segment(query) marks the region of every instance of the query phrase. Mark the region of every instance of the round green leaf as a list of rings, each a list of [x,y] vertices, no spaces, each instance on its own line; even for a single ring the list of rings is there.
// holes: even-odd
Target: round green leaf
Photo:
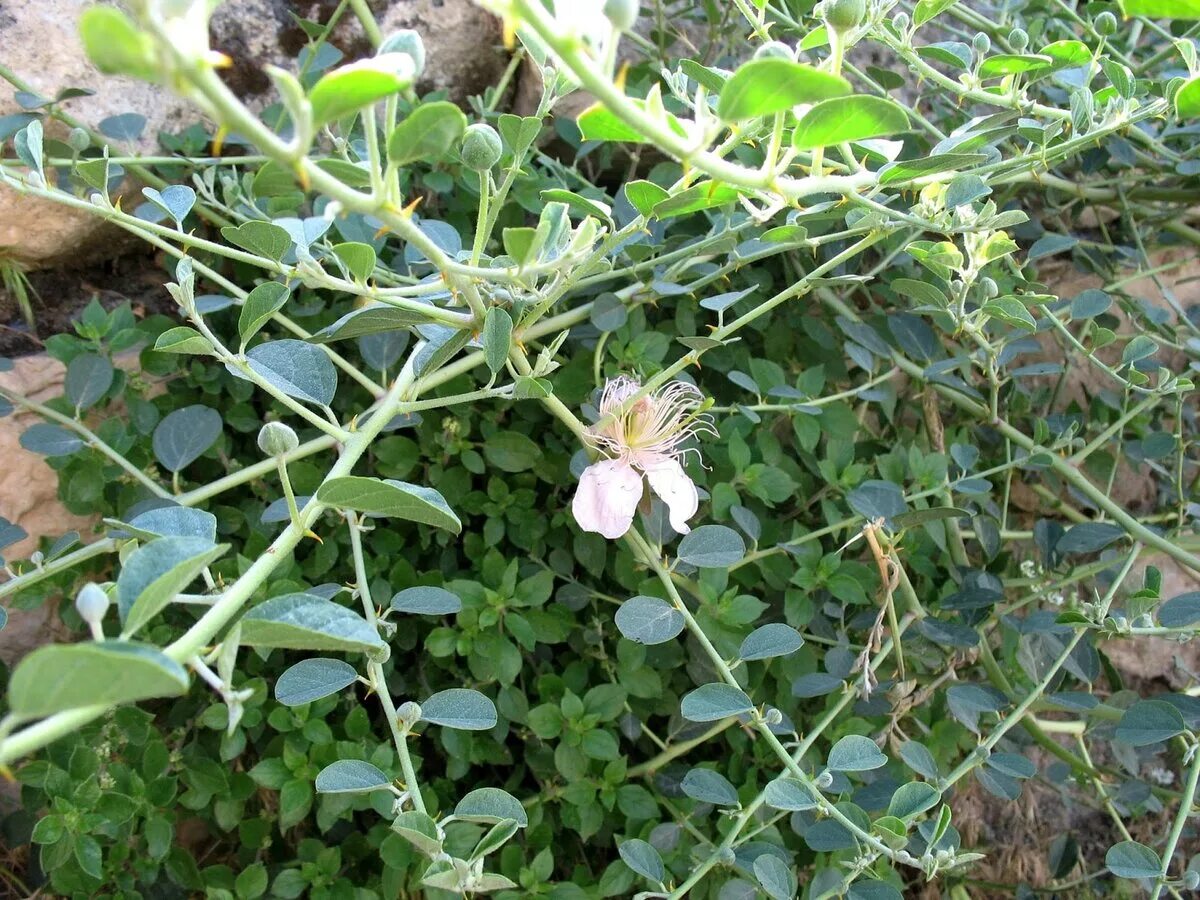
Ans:
[[[681,561],[700,568],[727,568],[739,562],[745,556],[745,542],[739,533],[729,527],[718,525],[705,525],[693,530],[683,537],[678,546],[677,555]]]
[[[402,613],[429,615],[445,615],[459,612],[462,608],[462,601],[458,596],[443,588],[428,586],[419,586],[400,591],[393,596],[390,603],[391,609]]]
[[[422,721],[460,730],[485,731],[494,727],[498,720],[495,705],[488,697],[475,690],[460,688],[453,688],[436,693],[420,703]]]
[[[216,442],[222,431],[222,417],[216,410],[202,405],[192,405],[172,411],[159,422],[153,434],[152,445],[157,461],[172,473],[180,471],[198,458]]]
[[[789,655],[804,646],[804,640],[800,633],[790,626],[782,623],[769,623],[758,628],[743,640],[738,656],[744,660],[758,660]]]
[[[337,761],[324,768],[316,777],[315,788],[318,793],[363,793],[389,788],[390,780],[385,773],[370,763],[364,761],[347,759]]]
[[[721,92],[718,104],[718,114],[723,121],[735,122],[785,111],[799,104],[807,104],[850,94],[852,90],[850,83],[843,78],[787,59],[767,57],[748,61],[738,68],[726,83]]]
[[[812,149],[847,142],[894,135],[907,129],[909,125],[908,115],[902,107],[888,99],[866,95],[831,98],[816,104],[802,115],[793,134],[793,146],[797,149]]]
[[[653,645],[663,643],[672,639],[683,630],[685,622],[683,615],[671,605],[662,599],[638,595],[624,602],[618,609],[615,615],[615,623],[623,636],[638,643]]]
[[[1119,877],[1133,879],[1157,877],[1161,871],[1161,861],[1154,850],[1136,841],[1123,841],[1109,848],[1106,854],[1105,863],[1109,870]]]
[[[734,686],[723,683],[710,683],[693,690],[684,696],[681,703],[681,713],[686,720],[697,722],[708,722],[753,711],[753,704],[744,692]]]
[[[355,682],[358,676],[354,667],[341,660],[321,658],[313,658],[300,661],[283,672],[276,682],[274,694],[277,701],[289,707],[302,705],[336,693]]]
[[[636,873],[658,884],[662,883],[665,876],[665,869],[661,858],[657,850],[649,843],[640,839],[631,839],[621,842],[618,846],[618,851],[623,861]]]
[[[868,771],[884,766],[888,760],[872,739],[859,735],[847,735],[839,740],[831,749],[827,763],[828,768],[833,771],[850,772]]]

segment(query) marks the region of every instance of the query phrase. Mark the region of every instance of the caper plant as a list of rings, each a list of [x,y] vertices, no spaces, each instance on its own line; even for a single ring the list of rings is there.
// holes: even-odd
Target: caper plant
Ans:
[[[1103,650],[1109,641],[1191,640],[1200,626],[1200,594],[1162,598],[1162,566],[1199,574],[1193,396],[1200,323],[1165,286],[1157,309],[1124,290],[1137,277],[1171,275],[1156,248],[1200,243],[1177,203],[1195,198],[1192,117],[1200,114],[1194,2],[1016,2],[998,11],[967,0],[739,0],[692,9],[729,47],[680,59],[640,34],[637,0],[480,0],[502,23],[517,69],[541,76],[534,114],[503,113],[504,84],[462,108],[414,89],[428,61],[419,33],[383,34],[364,1],[343,1],[326,29],[313,22],[299,69],[265,68],[279,102],[257,115],[220,78],[229,58],[208,43],[208,1],[139,0],[85,11],[81,37],[99,70],[158,83],[190,100],[213,127],[206,153],[130,158],[54,104],[16,131],[0,175],[6,188],[83,210],[141,238],[168,259],[178,323],[159,329],[146,359],[187,358],[193,375],[253,399],[256,457],[198,483],[187,475],[232,426],[204,403],[178,407],[147,427],[152,454],[90,412],[123,390],[110,353],[137,342],[84,323],[60,402],[4,395],[47,420],[25,432],[24,446],[61,460],[91,455],[126,494],[97,542],[9,565],[9,597],[113,555],[113,577],[76,585],[76,612],[92,639],[36,649],[12,672],[0,735],[0,763],[10,767],[132,703],[213,691],[229,738],[262,703],[241,668],[286,656],[271,686],[276,703],[297,711],[352,691],[373,708],[383,744],[341,752],[311,779],[317,795],[380,818],[416,859],[403,890],[516,896],[899,897],[905,886],[943,878],[959,892],[986,858],[953,824],[965,779],[1009,802],[1034,780],[1097,810],[1120,834],[1100,861],[1058,846],[1051,890],[1079,888],[1103,872],[1176,896],[1200,882],[1195,846],[1200,733],[1197,673],[1182,692],[1127,692]],[[483,455],[463,446],[465,421],[511,410],[564,452],[540,471],[539,525],[504,524],[540,441],[484,438]],[[378,474],[398,431],[442,418],[414,482]],[[252,488],[270,496],[277,532],[250,550],[221,510]],[[376,51],[348,64],[325,51],[332,23],[348,11]],[[1036,263],[1068,255],[1103,285],[1060,298]],[[436,576],[391,583],[373,542],[394,530],[393,553],[429,559]],[[1151,472],[1155,509],[1135,511],[1114,494],[1127,459]],[[296,578],[296,561],[349,542],[342,578]],[[429,678],[412,634],[439,619],[423,645],[430,657],[468,656],[469,676]],[[449,476],[439,453],[490,479],[482,532],[464,480]],[[559,125],[574,161],[542,140],[563,100],[581,91],[591,104]],[[424,212],[441,175],[460,205],[462,229]],[[579,860],[553,859],[554,829],[570,827],[586,842]],[[559,685],[535,708],[515,684],[525,669]],[[578,620],[541,611],[556,579]],[[1103,384],[1089,406],[1069,394],[1080,370]],[[459,540],[483,581],[456,576]],[[1139,827],[1142,812],[1170,823],[1157,837]],[[274,892],[291,897],[297,869],[283,869]],[[119,192],[129,177],[143,183],[141,206]],[[42,118],[71,127],[67,142],[49,137]],[[510,539],[524,564],[488,555]],[[1151,784],[1144,772],[1166,765],[1180,774]],[[515,836],[544,849],[526,865]],[[619,720],[625,747],[601,723]]]

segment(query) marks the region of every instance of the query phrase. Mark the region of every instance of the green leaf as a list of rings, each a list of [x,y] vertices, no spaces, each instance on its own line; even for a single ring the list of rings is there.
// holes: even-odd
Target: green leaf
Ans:
[[[1174,19],[1178,20],[1191,19],[1200,19],[1200,0],[1119,0],[1122,11],[1126,17],[1141,16],[1152,18]]]
[[[293,339],[279,339],[256,345],[246,355],[247,366],[278,390],[291,397],[321,406],[329,406],[335,397],[338,382],[337,371],[327,353],[312,343]],[[229,369],[234,374],[241,374],[235,369]]]
[[[954,4],[958,0],[919,0],[914,9],[913,23],[918,27],[929,21]]]
[[[182,695],[188,687],[187,674],[181,666],[154,647],[129,641],[102,641],[104,642],[46,646],[33,651],[20,662],[12,674],[8,689],[9,705],[12,713],[25,717],[40,717],[71,709],[96,705],[118,705],[144,699]]]
[[[486,364],[494,376],[504,370],[511,347],[511,338],[513,330],[513,319],[506,310],[497,306],[492,306],[487,310],[482,335],[482,343]]]
[[[734,122],[786,111],[799,104],[808,104],[850,94],[852,90],[850,83],[843,78],[790,60],[769,57],[747,61],[737,69],[722,89],[718,104],[718,114],[723,121]]]
[[[375,629],[359,614],[334,602],[312,594],[294,593],[270,599],[251,609],[242,619],[242,644],[249,646],[305,650],[358,652],[379,650],[386,646]]]
[[[114,378],[113,366],[106,357],[92,353],[85,353],[73,358],[68,365],[64,385],[64,391],[68,399],[78,410],[88,409],[101,399],[112,385]]]
[[[693,768],[685,776],[680,784],[680,789],[689,797],[695,800],[720,806],[739,806],[737,791],[727,778],[714,770],[703,768]]]
[[[160,191],[150,187],[144,187],[141,192],[151,203],[161,209],[175,221],[177,226],[182,229],[182,222],[190,212],[195,204],[196,194],[191,187],[184,185],[168,185]]]
[[[68,456],[83,448],[84,443],[75,433],[55,424],[49,423],[36,423],[25,430],[20,437],[20,445],[26,449],[49,457]]]
[[[657,884],[661,884],[665,877],[665,869],[661,858],[657,850],[650,844],[643,840],[634,838],[618,843],[618,851],[621,858],[631,870]]]
[[[654,206],[653,214],[656,218],[665,219],[689,214],[706,209],[715,208],[736,202],[739,193],[737,188],[711,181],[705,181],[666,198]]]
[[[1177,735],[1184,733],[1188,728],[1179,708],[1163,700],[1142,700],[1135,703],[1124,712],[1115,730],[1115,736],[1117,740],[1134,747],[1148,746],[1164,742]]]
[[[1158,620],[1160,625],[1169,628],[1186,628],[1200,623],[1200,592],[1189,592],[1172,598],[1162,605],[1158,612]]]
[[[623,121],[602,104],[598,103],[581,112],[576,121],[584,141],[604,141],[634,143],[652,143],[651,139],[635,128]],[[643,99],[631,98],[627,102],[648,115],[660,117],[665,125],[680,136],[685,136],[686,132],[676,117],[662,110],[653,111]]]
[[[797,880],[791,868],[773,853],[761,853],[754,861],[753,866],[754,875],[768,896],[774,900],[792,900],[797,894]]]
[[[208,539],[193,537],[164,537],[141,546],[126,559],[117,580],[118,609],[124,626],[122,634],[126,637],[136,632],[166,606],[209,565],[229,549],[229,545],[213,545]]]
[[[908,820],[933,807],[940,801],[941,795],[932,785],[922,782],[911,782],[900,786],[893,795],[888,807],[888,814],[903,820]]]
[[[782,623],[771,623],[759,627],[744,639],[738,654],[742,660],[759,660],[789,655],[800,649],[804,644],[804,640],[800,633],[790,626]]]
[[[429,815],[416,810],[410,810],[402,813],[393,820],[392,829],[423,853],[430,856],[435,855],[441,851],[442,845],[439,837],[437,824]]]
[[[677,551],[678,558],[682,561],[698,568],[718,568],[727,569],[741,560],[745,554],[745,542],[739,533],[728,527],[719,525],[705,525],[691,531],[680,541]]]
[[[457,534],[461,531],[461,522],[438,491],[432,488],[389,479],[383,480],[359,476],[347,476],[326,481],[317,490],[316,499],[323,504],[364,513],[373,516],[404,519],[444,529]]]
[[[845,735],[831,749],[826,766],[832,771],[849,772],[869,771],[881,767],[887,763],[887,758],[870,738],[860,735]]]
[[[251,221],[235,227],[229,226],[222,228],[221,235],[229,242],[259,256],[278,262],[291,247],[293,242],[287,231],[280,226],[265,222]]]
[[[373,272],[377,261],[376,252],[371,245],[359,242],[343,242],[332,247],[332,252],[344,265],[354,279],[360,282],[366,282]]]
[[[239,315],[238,330],[242,347],[283,307],[289,296],[288,288],[281,283],[272,281],[257,285],[245,298]]]
[[[628,639],[643,644],[661,644],[674,638],[683,630],[685,622],[682,614],[670,604],[659,598],[638,595],[627,600],[616,610],[615,622],[622,635]]]
[[[170,472],[180,471],[198,458],[216,442],[221,434],[223,423],[221,416],[216,410],[202,405],[192,405],[172,411],[159,422],[153,433],[152,444],[155,456],[159,463]]]
[[[1000,54],[989,57],[983,61],[979,68],[978,73],[981,79],[987,79],[1041,70],[1051,67],[1054,61],[1051,57],[1031,54]]]
[[[104,5],[87,7],[80,18],[79,25],[80,35],[87,56],[102,73],[112,75],[127,75],[147,81],[154,81],[158,75],[155,46],[151,38],[139,30],[130,18],[117,8]]]
[[[444,615],[458,613],[462,608],[462,601],[458,596],[443,588],[428,586],[417,586],[400,591],[392,597],[390,604],[391,610],[410,614],[433,615]]]
[[[696,722],[709,722],[750,712],[755,708],[747,695],[737,687],[723,683],[709,683],[693,690],[684,696],[681,703],[681,713],[684,718]]]
[[[528,817],[520,801],[504,790],[490,787],[486,787],[471,791],[459,801],[454,810],[454,817],[466,821],[493,824],[509,819],[517,822],[519,827],[524,828],[528,826]]]
[[[489,463],[502,471],[515,474],[535,467],[543,456],[541,449],[532,439],[523,434],[513,431],[506,431],[495,434],[488,438],[484,446],[484,455]]]
[[[482,693],[471,689],[453,688],[436,693],[420,703],[423,721],[459,730],[484,731],[491,729],[497,724],[497,713],[494,703]]]
[[[598,219],[611,220],[612,214],[611,206],[607,203],[589,198],[565,189],[552,188],[540,191],[539,197],[544,202],[558,202],[564,204],[578,215],[583,216],[592,216]]]
[[[188,326],[176,326],[165,331],[157,339],[153,349],[158,352],[214,356],[215,351],[211,342],[198,331]]]
[[[316,777],[315,786],[317,793],[333,794],[356,793],[364,793],[387,789],[391,782],[387,775],[371,763],[359,760],[343,759],[326,766]]]
[[[1123,537],[1126,533],[1120,526],[1109,523],[1082,523],[1073,526],[1059,538],[1054,548],[1057,553],[1086,553],[1097,552]]]
[[[444,156],[461,138],[467,126],[466,117],[455,104],[445,101],[437,101],[421,105],[395,127],[388,139],[387,148],[388,161],[393,165],[404,166],[419,161],[432,162]]]
[[[1033,332],[1037,327],[1036,320],[1022,302],[1014,296],[1005,296],[992,299],[983,304],[982,311],[992,317],[1022,330]]]
[[[1111,872],[1119,877],[1131,879],[1148,878],[1156,878],[1161,872],[1162,863],[1157,853],[1152,849],[1135,841],[1123,841],[1109,848],[1105,858],[1105,864]]]
[[[846,142],[893,135],[909,128],[909,119],[904,109],[891,100],[867,95],[834,98],[818,103],[804,113],[793,133],[793,146],[797,149],[812,149]]]
[[[954,507],[935,507],[926,509],[915,509],[892,517],[892,523],[899,528],[910,528],[930,522],[951,519],[972,518],[969,511]]]
[[[773,780],[768,783],[764,791],[764,800],[768,806],[774,809],[786,811],[804,811],[816,808],[818,801],[817,797],[800,780],[790,777],[786,777]]]
[[[357,680],[357,673],[353,666],[341,660],[321,658],[312,658],[298,662],[283,672],[276,681],[274,695],[277,701],[288,707],[303,705],[339,692]]]
[[[411,57],[404,53],[386,53],[340,67],[322,76],[309,92],[314,124],[318,126],[341,118],[384,99],[410,86],[415,75]]]
[[[313,334],[309,341],[312,343],[321,344],[361,337],[369,335],[394,332],[431,321],[430,319],[408,309],[403,309],[380,303],[373,304],[351,311],[330,325]]]
[[[654,208],[670,196],[667,190],[652,182],[643,180],[626,183],[624,187],[626,198],[643,217],[649,218],[652,214]]]

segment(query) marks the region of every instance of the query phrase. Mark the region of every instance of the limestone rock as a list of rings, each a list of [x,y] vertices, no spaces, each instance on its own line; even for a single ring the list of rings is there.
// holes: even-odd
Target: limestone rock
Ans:
[[[40,537],[56,537],[75,529],[86,542],[94,537],[95,519],[71,514],[57,498],[58,476],[41,455],[25,450],[19,443],[20,434],[29,426],[41,420],[39,416],[18,410],[0,420],[0,456],[6,463],[0,471],[0,515],[23,528],[29,536],[3,550],[5,560],[23,560],[37,549]],[[53,602],[32,610],[9,609],[9,621],[0,634],[0,658],[10,665],[33,648],[52,639],[61,625]],[[40,401],[61,395],[65,369],[61,363],[46,356],[31,356],[15,360],[13,370],[0,374],[0,383],[6,388]]]

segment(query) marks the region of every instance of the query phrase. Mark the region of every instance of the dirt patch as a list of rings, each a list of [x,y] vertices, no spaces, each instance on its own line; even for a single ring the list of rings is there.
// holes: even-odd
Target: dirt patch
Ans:
[[[23,317],[16,297],[4,286],[0,290],[0,356],[15,357],[41,352],[44,340],[50,335],[74,331],[74,325],[87,305],[95,298],[107,309],[113,309],[128,301],[138,318],[157,313],[174,314],[177,308],[163,286],[169,278],[156,254],[141,253],[125,255],[78,269],[55,268],[25,273],[36,328],[30,329]]]

